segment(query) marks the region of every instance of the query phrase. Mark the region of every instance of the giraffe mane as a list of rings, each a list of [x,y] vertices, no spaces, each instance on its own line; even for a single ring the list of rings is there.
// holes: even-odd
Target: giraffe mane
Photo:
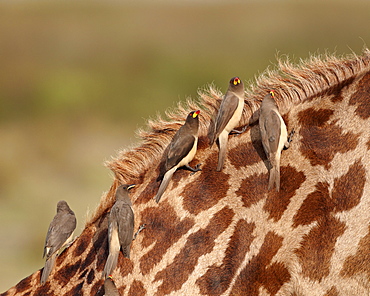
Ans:
[[[312,56],[305,60],[301,60],[298,65],[293,65],[288,58],[279,58],[277,62],[277,69],[268,69],[247,86],[245,92],[245,104],[240,126],[248,125],[253,114],[258,110],[263,97],[269,91],[273,89],[275,93],[275,98],[282,114],[286,113],[291,107],[311,97],[329,90],[333,87],[344,82],[355,74],[366,71],[370,64],[370,50],[365,48],[362,55],[353,54],[339,57],[331,54]],[[93,223],[113,205],[115,191],[119,184],[139,183],[143,173],[150,166],[157,165],[158,159],[161,159],[164,151],[170,142],[171,138],[183,123],[188,111],[201,109],[199,136],[207,136],[209,127],[220,104],[224,94],[212,84],[198,91],[198,100],[189,99],[184,103],[179,102],[177,108],[166,111],[166,116],[170,119],[164,120],[159,114],[155,120],[148,120],[147,128],[138,130],[137,135],[142,140],[139,146],[119,151],[118,155],[105,163],[106,167],[113,171],[115,179],[109,191],[102,195],[99,205],[87,223],[86,227]]]

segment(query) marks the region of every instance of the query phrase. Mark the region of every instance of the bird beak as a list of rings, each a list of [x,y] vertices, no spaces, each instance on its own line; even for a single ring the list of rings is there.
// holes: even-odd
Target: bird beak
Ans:
[[[195,118],[199,115],[200,111],[201,110],[198,110],[193,113],[193,118]]]
[[[127,189],[128,190],[129,190],[135,187],[137,185],[134,184],[132,184],[128,186]]]

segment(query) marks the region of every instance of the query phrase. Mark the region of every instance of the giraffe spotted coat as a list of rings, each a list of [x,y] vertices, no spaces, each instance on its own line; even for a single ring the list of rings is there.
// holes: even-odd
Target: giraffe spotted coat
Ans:
[[[130,260],[120,254],[117,267],[112,275],[121,295],[332,295],[370,295],[370,61],[370,51],[366,49],[362,55],[339,58],[333,57],[315,57],[297,66],[279,61],[279,69],[264,74],[246,90],[245,103],[240,127],[249,125],[247,131],[238,137],[230,136],[224,170],[216,173],[218,151],[216,145],[209,149],[209,127],[222,99],[222,93],[212,87],[200,93],[199,103],[189,102],[172,114],[170,123],[160,120],[149,122],[150,131],[141,131],[142,144],[134,149],[122,152],[107,164],[116,177],[108,193],[103,196],[99,206],[81,234],[67,250],[60,255],[47,283],[40,287],[40,271],[35,272],[1,295],[103,295],[101,275],[108,255],[107,224],[109,210],[113,204],[115,191],[120,183],[137,184],[131,195],[136,218],[135,228],[146,222],[146,227],[132,244]],[[275,89],[275,98],[288,129],[296,131],[291,147],[281,154],[281,192],[268,191],[268,164],[262,147],[258,125],[252,116],[258,109],[263,96],[271,89]],[[202,171],[191,176],[187,170],[177,170],[159,205],[153,199],[160,185],[156,180],[164,150],[190,110],[201,109],[198,150],[193,163],[202,163]]]

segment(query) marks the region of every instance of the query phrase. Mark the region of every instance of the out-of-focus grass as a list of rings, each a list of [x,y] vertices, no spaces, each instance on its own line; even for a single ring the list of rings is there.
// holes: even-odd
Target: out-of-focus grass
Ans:
[[[369,43],[370,7],[367,1],[281,1],[222,1],[201,3],[182,1],[153,3],[149,1],[124,2],[114,1],[64,2],[18,1],[0,2],[0,205],[0,291],[5,290],[44,264],[41,258],[46,230],[54,214],[57,200],[66,199],[77,214],[78,222],[77,234],[82,230],[88,208],[93,210],[98,203],[102,192],[109,189],[112,175],[102,166],[103,161],[116,154],[117,150],[135,142],[134,130],[158,112],[164,115],[164,110],[189,96],[196,97],[197,89],[213,82],[224,91],[230,77],[237,75],[250,81],[268,66],[276,62],[276,55],[289,54],[296,61],[320,50],[341,53],[360,52],[365,42]]]

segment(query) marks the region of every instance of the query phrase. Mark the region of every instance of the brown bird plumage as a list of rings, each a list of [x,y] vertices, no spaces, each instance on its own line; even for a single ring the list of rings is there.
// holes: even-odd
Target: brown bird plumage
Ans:
[[[41,277],[41,285],[44,285],[54,266],[57,255],[59,250],[66,246],[72,241],[73,233],[76,227],[76,218],[74,213],[69,207],[66,201],[63,200],[58,202],[57,207],[57,212],[49,226],[45,241],[43,257],[47,256],[44,268]]]
[[[108,219],[108,234],[109,254],[103,273],[103,278],[107,278],[113,271],[116,267],[120,250],[121,248],[125,257],[130,258],[130,247],[133,239],[134,225],[134,214],[130,197],[129,196],[129,190],[136,185],[129,185],[125,184],[118,187],[116,193],[116,202],[112,207]]]
[[[167,151],[167,155],[165,157],[164,172],[162,181],[156,196],[155,198],[158,203],[167,187],[174,173],[178,168],[183,166],[192,171],[192,172],[196,172],[200,170],[199,163],[194,169],[188,165],[192,160],[196,153],[198,140],[199,118],[198,116],[200,112],[200,110],[189,112],[184,125],[177,131],[172,140]],[[161,175],[159,179],[162,177]]]
[[[274,94],[272,91],[265,96],[261,104],[259,122],[260,129],[263,147],[270,164],[270,170],[268,190],[272,189],[275,184],[277,192],[280,190],[280,162],[281,152],[284,148],[288,148],[294,131],[292,133],[290,138],[288,139],[287,129],[284,121],[279,112],[278,107],[274,99]]]
[[[246,129],[239,131],[233,130],[238,124],[241,118],[244,105],[244,86],[242,81],[237,77],[235,77],[230,80],[228,89],[222,101],[216,118],[214,131],[211,137],[211,147],[218,138],[219,146],[219,155],[218,160],[217,171],[221,171],[223,167],[226,155],[227,150],[228,136],[230,132],[241,133]]]
[[[105,296],[120,296],[119,292],[111,276],[109,276],[109,277],[105,279],[104,286]]]

